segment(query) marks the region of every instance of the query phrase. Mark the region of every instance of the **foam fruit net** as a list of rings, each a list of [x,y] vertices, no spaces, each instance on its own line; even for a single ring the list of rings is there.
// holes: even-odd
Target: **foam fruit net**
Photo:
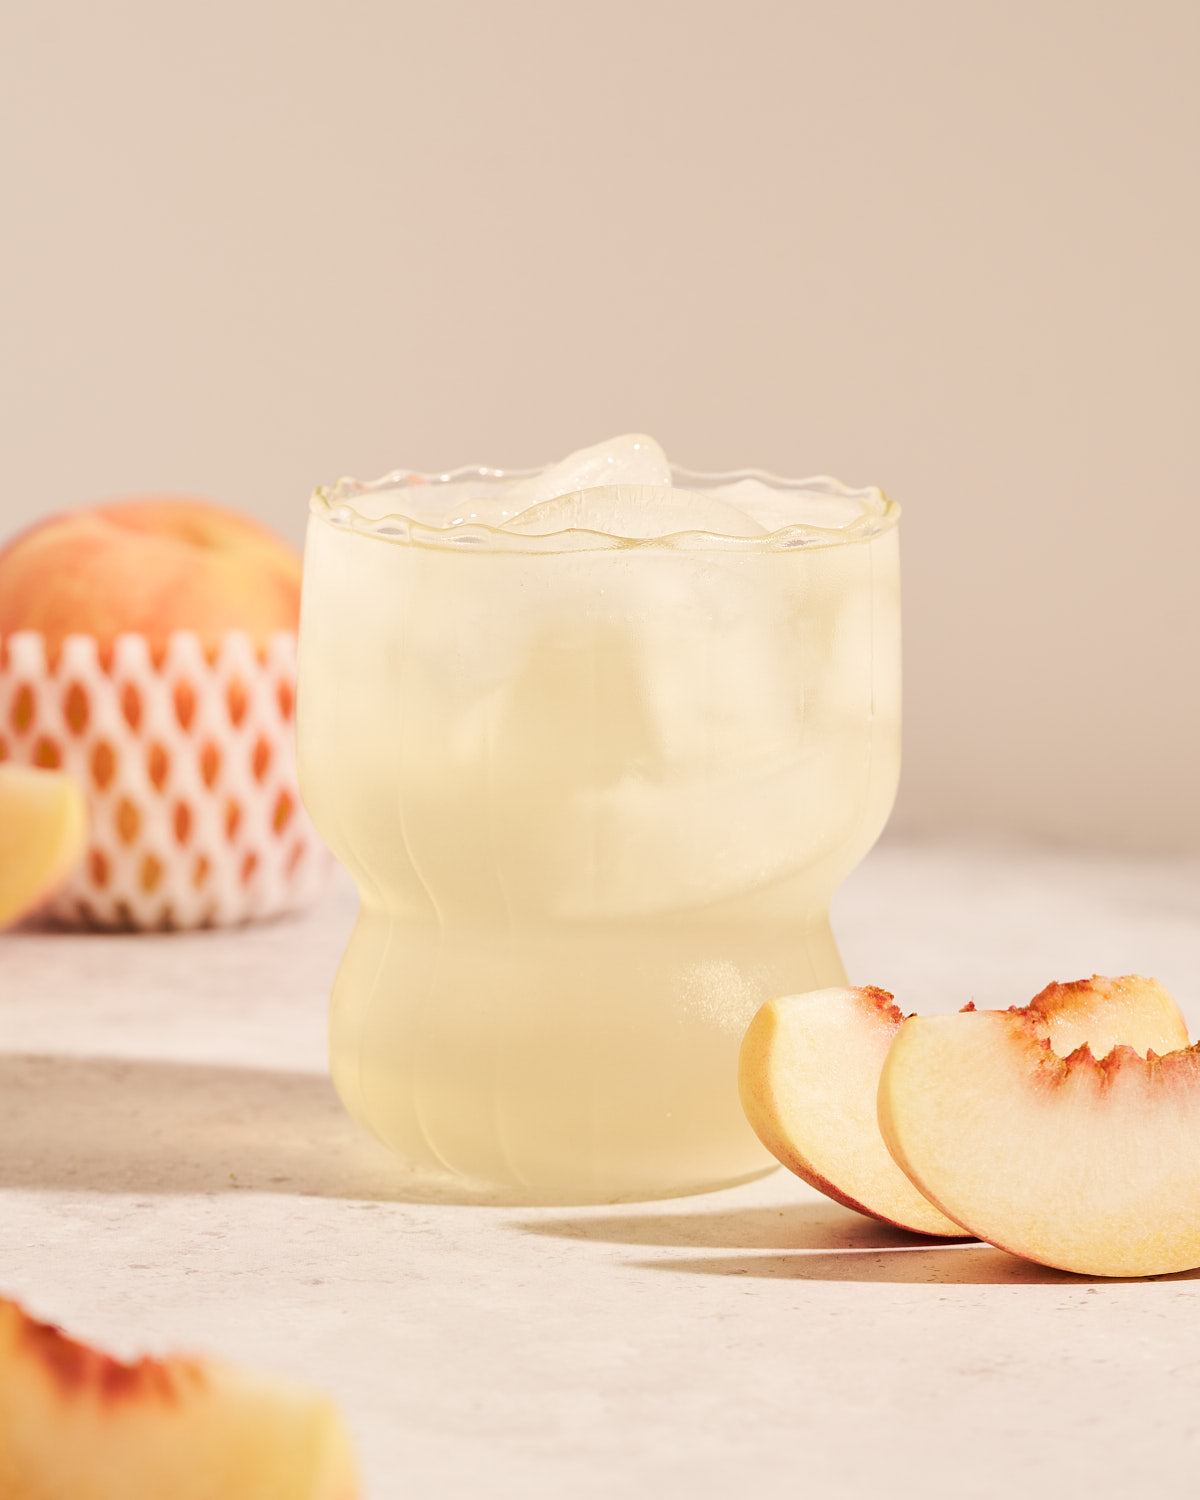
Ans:
[[[232,924],[279,913],[312,900],[326,885],[333,863],[299,803],[294,746],[296,635],[281,632],[259,649],[240,631],[225,634],[216,653],[207,653],[192,632],[173,633],[160,653],[141,635],[122,635],[104,650],[92,636],[68,636],[55,660],[49,658],[38,632],[17,632],[0,641],[0,760],[69,770],[86,790],[91,822],[88,852],[80,868],[45,908],[48,916],[71,925],[153,929]]]

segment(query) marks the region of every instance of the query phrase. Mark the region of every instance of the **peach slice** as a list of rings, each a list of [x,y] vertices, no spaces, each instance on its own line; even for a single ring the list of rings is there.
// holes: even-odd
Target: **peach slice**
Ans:
[[[68,773],[0,763],[0,927],[31,912],[67,878],[83,856],[88,824],[84,795],[76,782]]]
[[[14,1303],[0,1301],[0,1495],[9,1500],[251,1500],[355,1500],[357,1485],[348,1439],[336,1407],[322,1395],[200,1359],[172,1358],[121,1363],[29,1317]]]
[[[904,1020],[890,993],[874,987],[827,989],[769,1001],[756,1012],[743,1041],[739,1061],[739,1086],[744,1113],[761,1141],[783,1165],[826,1195],[848,1207],[893,1225],[927,1235],[963,1237],[963,1227],[947,1218],[914,1187],[888,1155],[876,1123],[876,1097],[883,1061]]]
[[[1200,1140],[1200,1047],[1182,1047],[1162,1056],[1118,1044],[1099,1061],[1086,1044],[1061,1058],[1031,1007],[1023,1011],[985,1011],[907,1020],[896,1037],[881,1073],[878,1101],[880,1131],[896,1161],[922,1193],[972,1234],[1033,1261],[1089,1276],[1145,1276],[1200,1267],[1200,1172],[1195,1144]],[[1150,982],[1127,977],[1113,986],[1125,998],[1166,993]]]
[[[881,1070],[905,1019],[886,991],[872,988],[830,989],[768,1002],[754,1017],[743,1042],[738,1073],[743,1108],[760,1139],[785,1166],[836,1201],[893,1225],[924,1234],[961,1238],[965,1226],[957,1216],[948,1215],[899,1169],[885,1145],[878,1126],[877,1099]],[[1051,984],[1021,1014],[1035,1036],[1063,1054],[1086,1042],[1106,1050],[1119,1040],[1142,1052],[1152,1048],[1165,1052],[1188,1044],[1187,1030],[1175,1002],[1161,984],[1131,977],[1113,981],[1097,977],[1067,985]]]

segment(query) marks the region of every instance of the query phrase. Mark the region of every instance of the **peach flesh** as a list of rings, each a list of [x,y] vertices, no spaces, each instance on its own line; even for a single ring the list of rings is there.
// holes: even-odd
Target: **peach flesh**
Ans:
[[[961,1238],[964,1225],[944,1213],[898,1168],[885,1145],[878,1126],[877,1093],[884,1060],[905,1019],[888,992],[871,987],[820,991],[769,1002],[758,1011],[743,1041],[738,1080],[745,1112],[760,1139],[787,1168],[838,1202],[895,1226],[926,1234]],[[1033,1033],[1063,1053],[1090,1039],[1107,1050],[1115,1037],[1144,1052],[1151,1047],[1164,1051],[1187,1045],[1187,1030],[1175,1002],[1162,986],[1134,975],[1115,980],[1094,978],[1046,987],[1025,1010],[1010,1012],[1022,1016]]]
[[[782,1164],[812,1186],[847,1207],[903,1229],[931,1235],[962,1237],[964,1231],[926,1200],[897,1169],[882,1144],[875,1120],[875,1097],[880,1068],[904,1017],[888,992],[870,986],[857,989],[829,989],[769,1002],[756,1013],[743,1041],[739,1063],[739,1086],[745,1115],[763,1143]]]
[[[9,1500],[235,1500],[355,1500],[357,1485],[348,1441],[338,1411],[324,1396],[285,1383],[256,1377],[212,1361],[173,1357],[124,1363],[65,1336],[59,1329],[28,1317],[16,1304],[0,1300],[0,1495]]]
[[[1163,1056],[1118,1045],[1098,1060],[1086,1045],[1060,1058],[1028,1012],[1010,1011],[910,1019],[899,1032],[882,1071],[878,1101],[880,1129],[894,1159],[920,1191],[972,1234],[1035,1262],[1089,1276],[1148,1276],[1194,1269],[1200,1259],[1200,1047],[1182,1047]]]
[[[88,819],[83,792],[71,776],[63,772],[0,763],[0,928],[36,910],[70,875],[83,856],[87,837]]]

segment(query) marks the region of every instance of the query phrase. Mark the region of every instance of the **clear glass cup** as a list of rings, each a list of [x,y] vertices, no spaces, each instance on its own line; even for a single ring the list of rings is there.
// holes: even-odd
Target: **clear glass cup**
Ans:
[[[879,835],[892,805],[900,763],[900,636],[897,507],[875,490],[849,491],[836,482],[672,471],[675,485],[705,492],[753,477],[772,484],[780,525],[765,537],[733,538],[693,532],[638,542],[591,530],[530,537],[482,525],[459,499],[525,475],[476,468],[442,476],[400,475],[317,490],[312,502],[303,585],[298,706],[300,787],[313,821],[358,884],[362,910],[336,980],[330,1018],[331,1072],[346,1107],[414,1171],[445,1183],[553,1202],[594,1202],[692,1192],[744,1180],[774,1166],[742,1115],[736,1082],[739,1041],[754,1011],[766,998],[846,982],[827,916],[833,891]]]

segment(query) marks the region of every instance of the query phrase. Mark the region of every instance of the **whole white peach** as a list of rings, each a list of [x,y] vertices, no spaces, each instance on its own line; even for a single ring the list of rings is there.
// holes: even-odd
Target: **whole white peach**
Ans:
[[[214,648],[225,631],[245,630],[258,643],[277,631],[295,631],[298,621],[301,557],[288,543],[251,519],[208,502],[193,499],[145,498],[57,514],[31,527],[0,550],[0,637],[25,629],[42,632],[52,659],[68,634],[83,632],[106,642],[121,632],[140,632],[157,648],[173,630],[190,630],[199,634],[206,648]]]

